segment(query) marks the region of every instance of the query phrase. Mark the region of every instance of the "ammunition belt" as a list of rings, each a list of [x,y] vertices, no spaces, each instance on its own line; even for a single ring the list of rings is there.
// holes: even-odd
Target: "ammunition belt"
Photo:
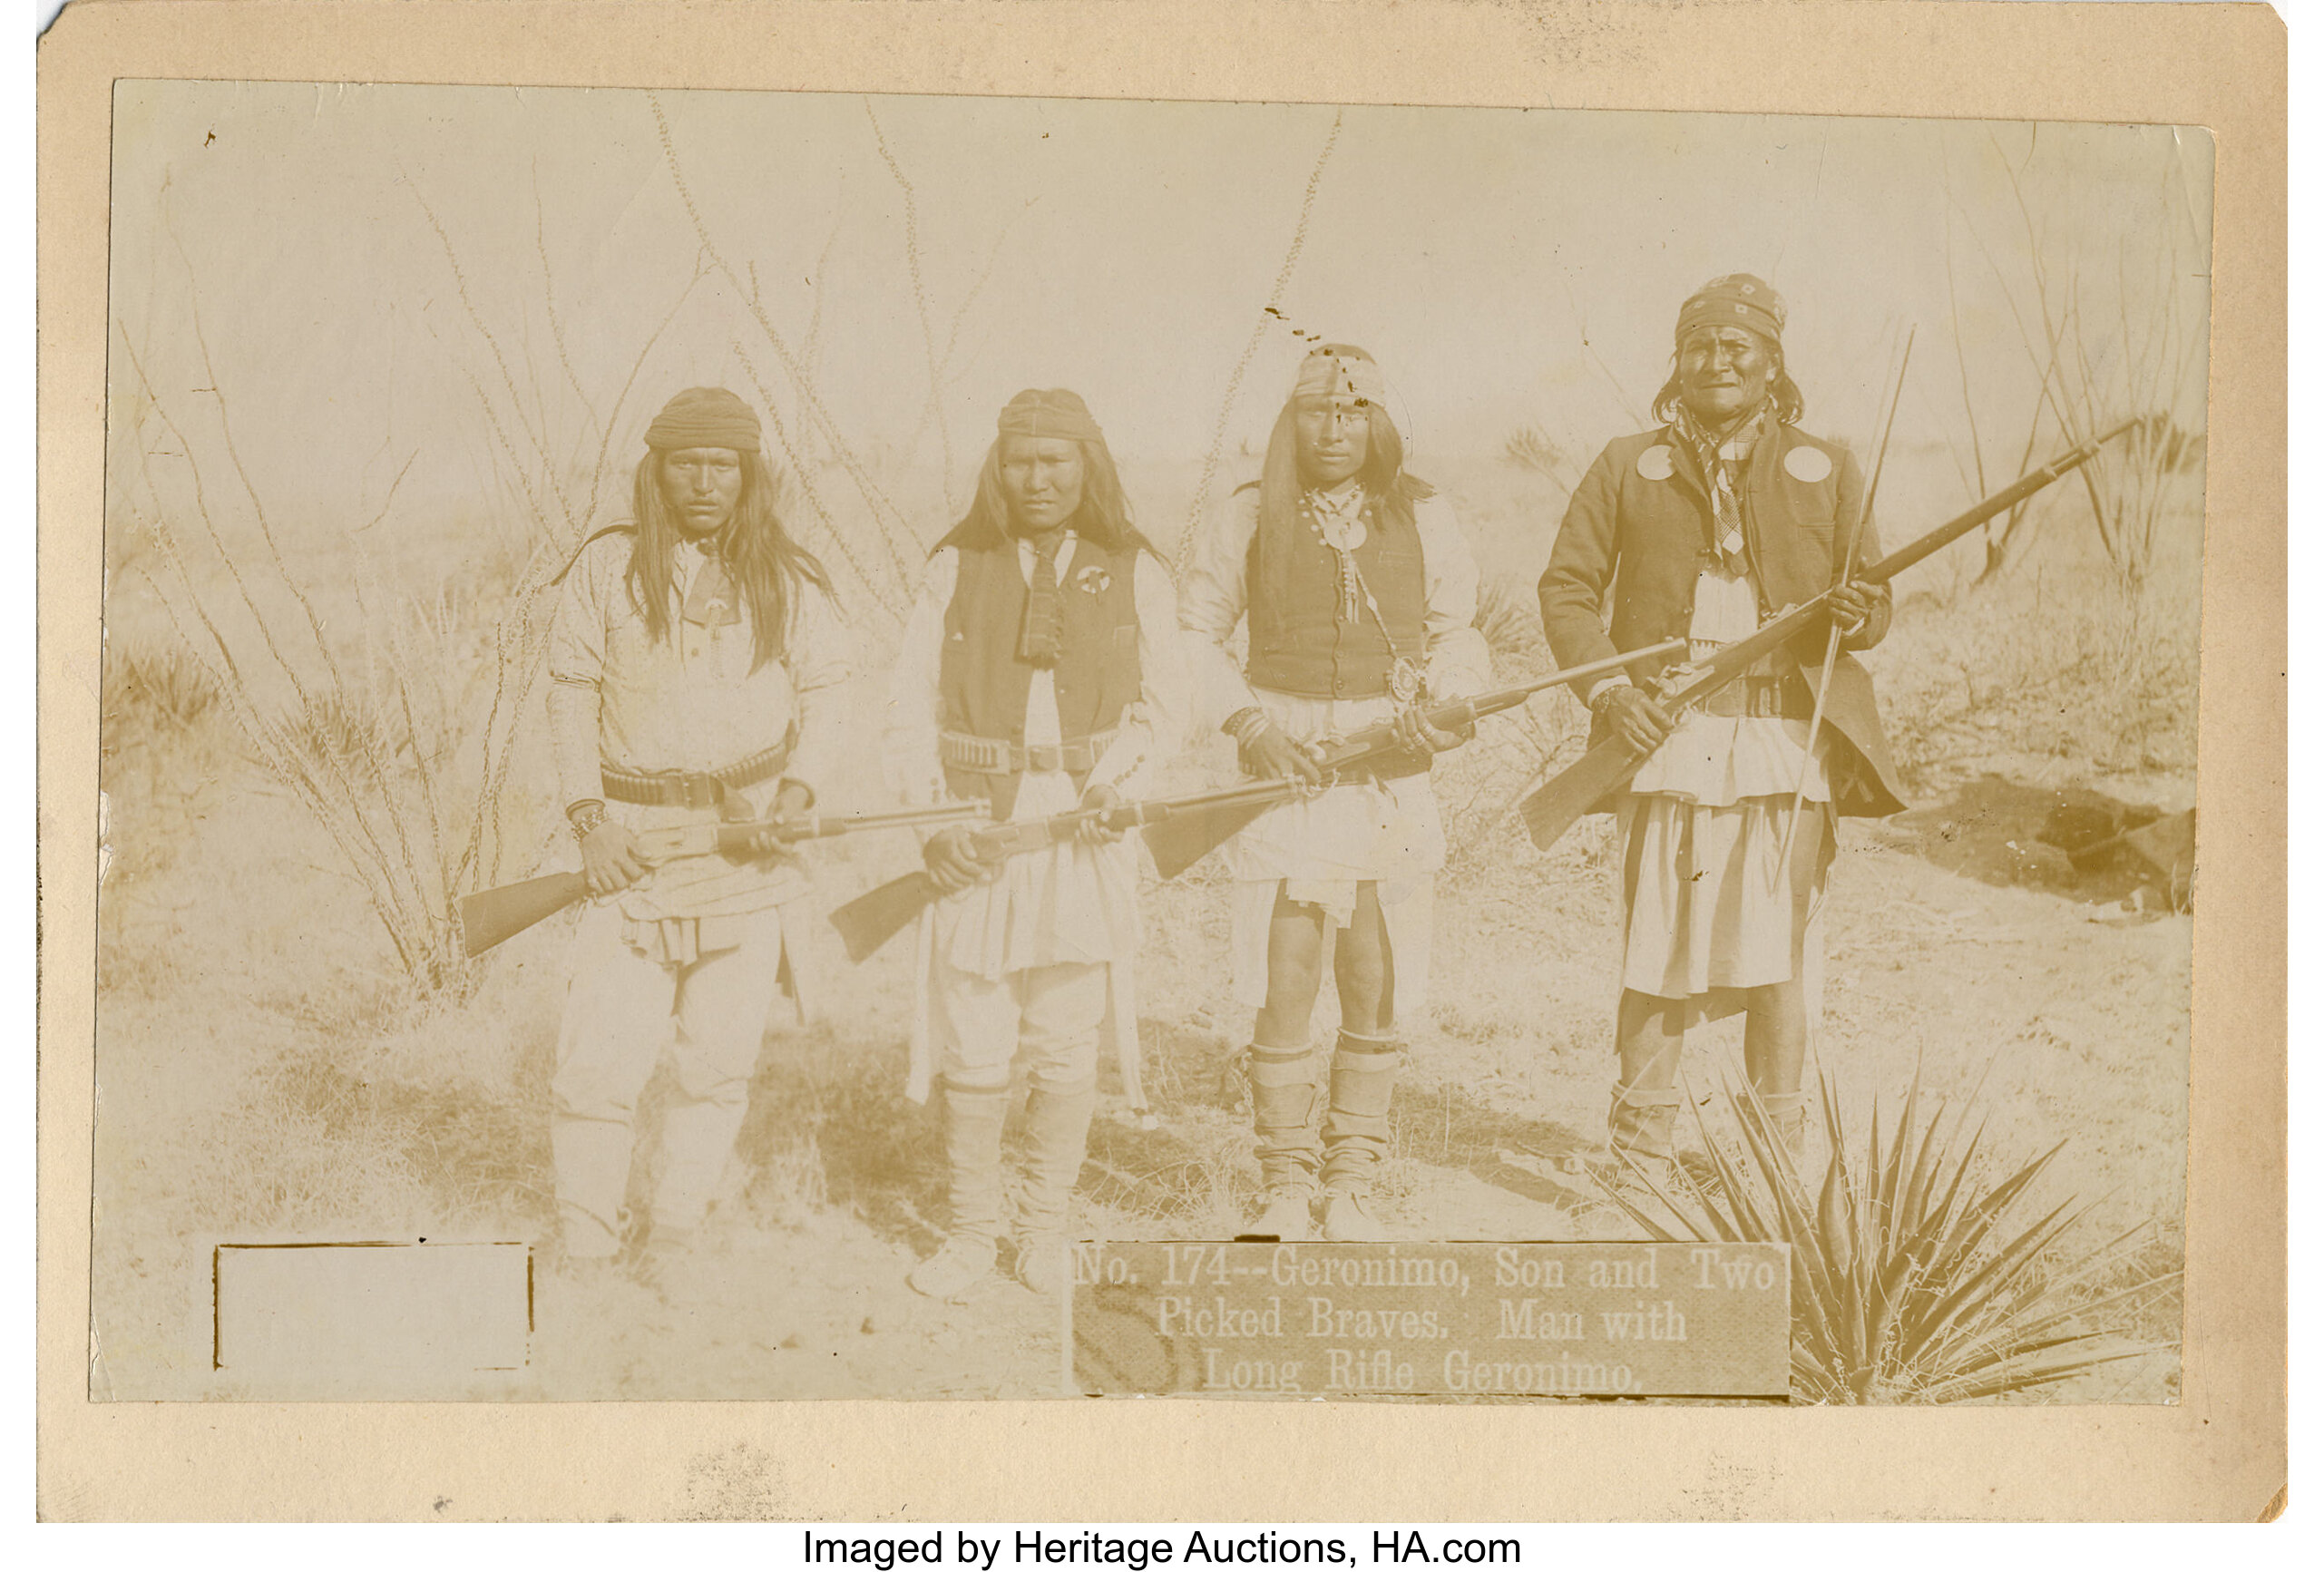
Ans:
[[[948,731],[939,733],[940,760],[948,767],[978,774],[1000,776],[1061,770],[1070,774],[1088,774],[1113,740],[1117,731],[1110,729],[1057,744],[1021,746],[1001,740]]]
[[[781,744],[713,771],[667,770],[638,773],[601,764],[601,776],[606,798],[631,805],[708,808],[722,806],[730,792],[762,783],[780,775],[792,752],[793,736],[788,734]]]
[[[1729,718],[1776,718],[1809,721],[1813,714],[1813,695],[1803,680],[1794,675],[1746,675],[1707,695],[1697,706],[1704,714]]]

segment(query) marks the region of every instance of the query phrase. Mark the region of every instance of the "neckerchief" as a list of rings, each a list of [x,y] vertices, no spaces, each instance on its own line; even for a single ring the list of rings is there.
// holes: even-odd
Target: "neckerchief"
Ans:
[[[1681,403],[1672,424],[1674,432],[1688,444],[1710,492],[1714,515],[1714,542],[1729,572],[1739,575],[1749,570],[1739,497],[1743,469],[1764,428],[1767,406],[1764,401],[1720,444],[1705,432],[1687,407]]]
[[[1055,563],[1068,532],[1060,528],[1048,531],[1032,541],[1034,558],[1019,649],[1020,657],[1036,667],[1055,667],[1062,649],[1061,610]]]

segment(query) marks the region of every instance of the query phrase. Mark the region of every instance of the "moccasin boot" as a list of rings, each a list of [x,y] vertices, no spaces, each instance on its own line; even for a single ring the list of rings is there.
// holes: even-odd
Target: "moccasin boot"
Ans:
[[[1009,1100],[1008,1087],[982,1088],[948,1085],[944,1089],[946,1120],[945,1143],[950,1178],[951,1233],[942,1247],[908,1274],[907,1283],[917,1291],[939,1299],[958,1299],[991,1274],[1001,1222],[1001,1140]]]
[[[1336,1191],[1327,1191],[1323,1205],[1322,1236],[1329,1242],[1361,1243],[1389,1242],[1399,1235],[1370,1211],[1370,1199],[1367,1194]]]
[[[627,1123],[559,1115],[552,1120],[552,1143],[563,1257],[575,1261],[611,1261],[622,1248],[626,1213],[622,1204],[629,1179],[632,1150],[632,1131]]]
[[[1367,1196],[1374,1169],[1390,1147],[1390,1116],[1402,1050],[1394,1040],[1341,1031],[1332,1063],[1329,1104],[1323,1128],[1323,1184],[1328,1196]],[[1325,1233],[1331,1237],[1328,1208]]]
[[[1237,1237],[1290,1243],[1304,1243],[1313,1238],[1313,1194],[1310,1191],[1278,1189],[1266,1193],[1260,1209]]]
[[[1810,1093],[1803,1091],[1782,1093],[1756,1092],[1755,1096],[1772,1130],[1798,1173],[1804,1176],[1809,1138]]]
[[[1068,1277],[1069,1216],[1071,1196],[1086,1157],[1088,1136],[1098,1096],[1095,1076],[1060,1088],[1035,1080],[1029,1092],[1025,1118],[1026,1153],[1024,1180],[1017,1210],[1017,1276],[1026,1286],[1045,1296],[1060,1291]]]
[[[1307,1238],[1313,1225],[1309,1219],[1322,1157],[1322,1140],[1315,1120],[1318,1089],[1318,1057],[1307,1047],[1284,1050],[1255,1044],[1248,1052],[1247,1068],[1263,1196],[1261,1211],[1247,1231],[1284,1238]],[[1286,1227],[1297,1229],[1296,1235],[1282,1232]]]
[[[1675,1088],[1642,1088],[1617,1082],[1613,1089],[1608,1118],[1608,1177],[1617,1195],[1633,1206],[1654,1216],[1668,1209],[1664,1198],[1677,1196],[1685,1180],[1674,1154],[1674,1128],[1683,1095]]]

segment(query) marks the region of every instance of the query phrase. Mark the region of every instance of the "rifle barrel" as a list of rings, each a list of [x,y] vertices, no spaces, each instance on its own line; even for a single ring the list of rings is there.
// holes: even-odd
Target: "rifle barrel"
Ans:
[[[1685,649],[1689,641],[1684,638],[1676,638],[1553,672],[1544,676],[1466,702],[1472,718],[1500,713],[1525,701],[1533,694]]]

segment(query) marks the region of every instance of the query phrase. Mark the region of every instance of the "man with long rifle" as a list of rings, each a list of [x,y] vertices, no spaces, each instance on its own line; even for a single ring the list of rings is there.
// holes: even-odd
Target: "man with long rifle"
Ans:
[[[1247,1058],[1263,1198],[1252,1232],[1292,1240],[1312,1237],[1321,1187],[1323,1234],[1339,1241],[1389,1237],[1367,1205],[1374,1167],[1387,1149],[1404,1020],[1426,1019],[1432,883],[1447,848],[1429,773],[1432,756],[1466,737],[1429,724],[1423,699],[1455,699],[1482,690],[1489,678],[1488,648],[1474,626],[1478,568],[1448,504],[1403,466],[1403,439],[1388,414],[1384,374],[1368,353],[1349,345],[1321,345],[1304,358],[1269,440],[1261,475],[1201,526],[1181,604],[1209,721],[1235,738],[1246,774],[1325,786],[1320,755],[1330,740],[1386,724],[1402,746],[1338,771],[1329,786],[1270,808],[1231,842],[1233,985],[1237,1001],[1257,1011]],[[1323,1068],[1309,1039],[1329,941],[1341,1024],[1322,1098]],[[1248,621],[1247,659],[1238,661],[1232,647],[1236,627]]]
[[[1818,600],[1821,609],[1809,635],[1820,650],[1827,628],[1840,634],[1823,734],[1809,743],[1816,690],[1787,646],[1675,715],[1653,688],[1620,673],[1587,684],[1593,744],[1613,737],[1644,759],[1626,786],[1591,806],[1616,813],[1622,844],[1625,939],[1607,1144],[1618,1171],[1665,1185],[1672,1176],[1677,1071],[1688,1026],[1743,1012],[1745,1074],[1784,1142],[1797,1154],[1808,1126],[1802,1069],[1821,998],[1821,911],[1836,815],[1889,815],[1904,806],[1867,673],[1853,656],[1884,637],[1891,616],[1888,590],[1842,575],[1851,543],[1879,556],[1859,466],[1844,447],[1798,430],[1804,400],[1782,362],[1783,301],[1763,280],[1739,273],[1713,279],[1684,302],[1675,326],[1674,366],[1654,405],[1663,427],[1610,443],[1573,495],[1539,588],[1545,628],[1557,659],[1567,664],[1683,634],[1696,665],[1748,638],[1785,607]],[[1794,793],[1802,805],[1788,861],[1778,864]]]
[[[1095,1108],[1099,1036],[1112,1039],[1132,1103],[1141,1102],[1133,963],[1140,938],[1136,847],[1105,815],[1139,790],[1182,743],[1186,702],[1170,578],[1131,522],[1114,463],[1099,425],[1074,393],[1027,390],[1006,405],[966,516],[933,552],[892,675],[886,737],[890,775],[907,803],[981,797],[1005,827],[1040,826],[1029,845],[996,856],[992,837],[957,825],[936,831],[924,845],[925,881],[942,895],[920,918],[915,961],[916,1001],[908,1095],[920,1101],[942,1080],[951,1214],[949,1237],[909,1274],[912,1287],[935,1297],[958,1300],[991,1280],[1003,1226],[1002,1142],[1015,1058],[1026,1059],[1025,1172],[1014,1216],[1015,1275],[1035,1292],[1056,1293],[1064,1280],[1067,1215]]]
[[[587,542],[566,573],[551,634],[549,711],[555,762],[591,902],[579,926],[552,1079],[552,1138],[563,1252],[576,1263],[608,1261],[623,1247],[637,1101],[673,1030],[677,1077],[664,1112],[661,1164],[645,1247],[659,1257],[685,1248],[702,1225],[731,1154],[775,994],[786,980],[805,1011],[800,960],[813,914],[813,885],[774,823],[807,815],[834,747],[837,686],[850,675],[846,640],[832,611],[825,570],[784,531],[755,413],[727,389],[693,387],[676,395],[649,425],[632,483],[632,520]],[[744,845],[720,848],[718,829],[756,820]]]

